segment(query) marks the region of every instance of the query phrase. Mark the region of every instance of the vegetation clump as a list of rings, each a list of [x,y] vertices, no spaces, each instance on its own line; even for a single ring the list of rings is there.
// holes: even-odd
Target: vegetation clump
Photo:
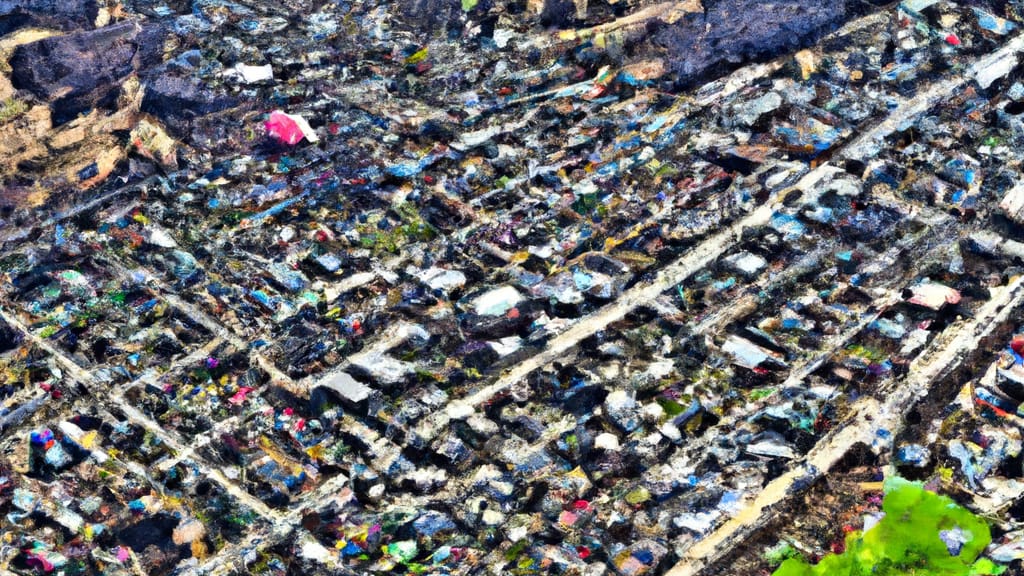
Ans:
[[[974,576],[1002,574],[1006,568],[984,558],[978,558],[991,540],[990,530],[985,521],[946,497],[928,491],[920,484],[892,477],[886,483],[883,504],[884,517],[874,526],[865,531],[854,531],[847,535],[845,552],[826,556],[816,565],[811,565],[801,558],[787,558],[772,575],[779,576]]]
[[[29,109],[28,105],[22,101],[12,97],[5,100],[0,101],[0,124],[3,124],[19,116]]]

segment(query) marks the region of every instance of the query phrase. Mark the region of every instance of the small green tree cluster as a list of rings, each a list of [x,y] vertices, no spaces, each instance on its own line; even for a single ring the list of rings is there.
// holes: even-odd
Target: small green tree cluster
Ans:
[[[854,531],[847,536],[845,553],[825,556],[817,565],[811,565],[801,558],[786,559],[772,576],[974,576],[1002,574],[1006,568],[979,556],[991,541],[991,534],[986,522],[947,497],[925,490],[921,484],[893,477],[886,482],[883,504],[884,518],[866,532]]]

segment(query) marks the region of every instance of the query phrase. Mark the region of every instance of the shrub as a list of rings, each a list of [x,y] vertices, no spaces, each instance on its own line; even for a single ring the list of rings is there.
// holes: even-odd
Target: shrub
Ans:
[[[782,563],[772,576],[975,576],[1000,574],[1006,569],[989,560],[977,558],[991,541],[989,527],[983,520],[946,497],[925,490],[922,485],[893,477],[886,482],[883,504],[884,518],[875,526],[864,532],[856,531],[847,536],[845,553],[825,556],[817,565],[811,565],[801,558],[789,558]]]

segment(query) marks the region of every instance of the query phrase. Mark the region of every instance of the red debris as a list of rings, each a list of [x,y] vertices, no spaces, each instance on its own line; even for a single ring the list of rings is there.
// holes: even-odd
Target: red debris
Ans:
[[[976,404],[984,408],[988,408],[997,416],[1005,418],[1009,416],[1009,413],[995,405],[984,400],[976,397],[974,399]]]
[[[1015,335],[1011,341],[1010,346],[1013,351],[1019,355],[1024,356],[1024,335]]]

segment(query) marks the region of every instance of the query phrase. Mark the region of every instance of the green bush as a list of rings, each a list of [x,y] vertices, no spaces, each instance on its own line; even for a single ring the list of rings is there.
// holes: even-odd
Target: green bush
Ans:
[[[786,559],[772,575],[779,576],[974,576],[1001,574],[1005,569],[989,560],[977,558],[991,541],[989,527],[984,521],[948,498],[925,490],[922,485],[897,478],[886,481],[883,504],[884,518],[867,532],[851,532],[846,539],[845,553],[828,555],[813,567],[801,558]]]

